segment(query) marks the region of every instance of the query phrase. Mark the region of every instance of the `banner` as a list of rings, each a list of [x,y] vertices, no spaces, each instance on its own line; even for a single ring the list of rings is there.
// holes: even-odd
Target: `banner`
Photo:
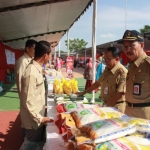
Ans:
[[[15,53],[10,51],[10,50],[5,49],[5,52],[7,64],[11,64],[14,65],[15,63]]]

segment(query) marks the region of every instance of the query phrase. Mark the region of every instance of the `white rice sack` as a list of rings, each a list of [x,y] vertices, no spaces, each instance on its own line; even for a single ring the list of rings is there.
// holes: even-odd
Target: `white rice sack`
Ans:
[[[77,127],[82,127],[80,126],[85,125],[92,122],[99,120],[103,118],[105,118],[105,116],[106,116],[104,112],[95,107],[96,108],[87,108],[79,109],[75,111],[71,112],[71,114],[75,121]]]
[[[73,112],[71,112],[71,114],[74,119],[76,123],[76,126],[79,127],[80,127],[89,123],[91,123],[98,120],[110,118],[119,118],[123,116],[124,114],[113,108],[109,107],[103,107],[99,108],[97,107],[93,107],[95,108],[91,108],[79,109]]]
[[[102,107],[98,104],[83,104],[84,108],[93,108],[98,107],[98,108]]]
[[[143,145],[137,143],[137,141],[134,141],[132,137],[121,137],[123,138],[116,139],[106,142],[96,145],[96,150],[148,150],[150,149],[150,145],[145,145],[141,144]],[[148,141],[150,144],[150,140],[149,142],[147,139],[138,138],[140,139],[136,139],[139,141],[140,140],[147,143]]]
[[[140,132],[150,134],[150,121],[145,119],[130,117],[126,117],[126,119],[130,124],[135,125],[136,125],[136,128],[138,132]]]
[[[133,125],[132,125],[125,121],[121,118],[112,118],[114,119],[109,119],[101,120],[91,123],[81,127],[80,130],[89,134],[91,139],[94,140],[94,143],[99,143],[107,141],[121,137],[125,136],[129,134],[135,133],[136,131],[136,127]]]
[[[124,114],[119,110],[113,107],[100,107],[102,108],[98,108],[105,113],[106,117],[105,116],[106,120],[108,118],[119,118],[123,116],[125,116],[125,114]]]
[[[75,111],[76,110],[84,108],[83,104],[79,103],[72,102],[68,102],[64,104],[64,108],[65,108],[67,112]]]

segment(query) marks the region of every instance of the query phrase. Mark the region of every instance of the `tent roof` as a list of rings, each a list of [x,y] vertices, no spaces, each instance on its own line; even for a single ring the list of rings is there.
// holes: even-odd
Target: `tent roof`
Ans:
[[[24,48],[25,41],[29,38],[31,38],[37,40],[37,41],[42,40],[46,40],[50,42],[59,42],[60,39],[73,24],[86,10],[90,4],[91,4],[92,0],[45,0],[11,0],[13,1],[7,0],[0,0],[0,37],[1,41],[12,47],[20,49],[20,48]]]

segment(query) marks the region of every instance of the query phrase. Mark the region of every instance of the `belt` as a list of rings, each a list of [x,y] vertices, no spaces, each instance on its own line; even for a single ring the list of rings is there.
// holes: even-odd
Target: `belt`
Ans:
[[[117,102],[115,103],[117,104],[124,103],[126,101],[119,101]]]
[[[150,102],[148,103],[133,103],[127,102],[128,106],[133,108],[134,107],[146,107],[150,106]]]

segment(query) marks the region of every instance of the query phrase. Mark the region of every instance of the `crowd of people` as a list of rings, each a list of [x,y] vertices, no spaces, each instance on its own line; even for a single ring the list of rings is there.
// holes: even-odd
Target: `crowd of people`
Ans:
[[[95,83],[92,84],[92,58],[89,59],[85,64],[84,78],[88,81],[86,81],[85,91],[77,93],[79,97],[94,90],[96,92],[99,87],[101,87],[101,91],[100,98],[103,102],[104,106],[115,107],[121,111],[129,116],[147,119],[150,120],[150,57],[145,54],[144,49],[144,38],[138,31],[134,30],[126,30],[123,36],[122,41],[124,52],[131,62],[128,69],[124,68],[126,67],[120,63],[120,50],[115,47],[108,47],[105,51],[97,61],[96,66],[97,70],[96,79]],[[53,120],[45,115],[46,111],[45,110],[46,101],[45,98],[45,88],[44,84],[45,82],[44,78],[43,66],[47,64],[51,57],[52,52],[50,43],[46,41],[36,41],[31,39],[26,42],[24,55],[17,60],[15,66],[15,75],[18,92],[20,100],[20,110],[21,124],[22,136],[24,140],[20,150],[31,149],[31,148],[37,150],[41,148],[39,143],[43,140],[46,123],[53,122]],[[62,64],[61,59],[57,58],[56,68],[60,71]],[[74,63],[75,67],[77,67],[78,62]]]

